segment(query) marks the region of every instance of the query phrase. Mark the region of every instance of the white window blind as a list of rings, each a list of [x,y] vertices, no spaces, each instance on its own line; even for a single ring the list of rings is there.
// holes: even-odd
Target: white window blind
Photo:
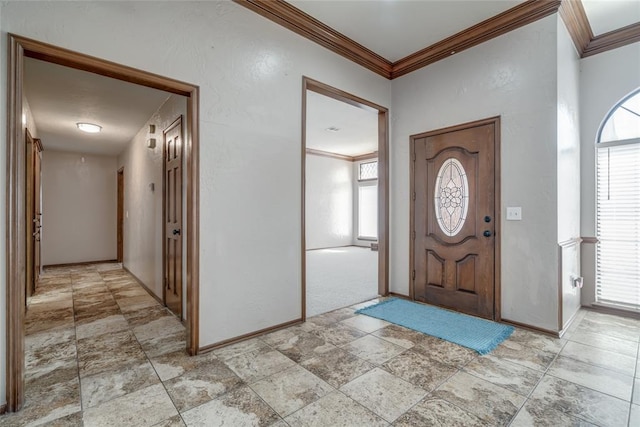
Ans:
[[[377,229],[378,224],[377,217],[377,209],[378,205],[377,200],[377,185],[369,185],[365,186],[360,186],[358,194],[358,238],[365,239],[377,239],[378,234]]]
[[[623,145],[608,144],[597,149],[597,236],[599,240],[597,247],[597,262],[596,285],[597,301],[618,305],[633,309],[640,309],[640,140],[631,141],[627,140]]]

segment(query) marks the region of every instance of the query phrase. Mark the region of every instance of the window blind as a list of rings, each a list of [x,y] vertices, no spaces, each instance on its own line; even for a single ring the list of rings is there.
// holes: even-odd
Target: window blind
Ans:
[[[597,250],[596,297],[598,302],[608,303],[640,310],[640,142],[629,144],[611,145],[597,149],[597,236],[599,240]]]

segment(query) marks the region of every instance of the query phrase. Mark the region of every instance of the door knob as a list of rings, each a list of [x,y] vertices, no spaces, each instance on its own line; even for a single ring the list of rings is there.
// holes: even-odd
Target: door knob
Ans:
[[[173,231],[173,235],[180,235],[180,229],[174,229]]]
[[[490,237],[492,235],[491,231],[487,230],[486,229],[483,233],[484,236],[486,237]]]
[[[491,217],[489,216],[485,216],[484,219],[485,222],[488,223],[491,221]]]

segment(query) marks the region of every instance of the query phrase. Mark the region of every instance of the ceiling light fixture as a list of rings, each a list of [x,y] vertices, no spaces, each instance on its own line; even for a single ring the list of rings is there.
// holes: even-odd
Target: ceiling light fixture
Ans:
[[[333,127],[329,127],[325,129],[326,131],[331,132],[336,132],[340,131],[340,128],[339,128],[332,126]]]
[[[90,123],[76,123],[77,126],[79,130],[89,133],[98,133],[101,131],[102,127],[98,125]]]

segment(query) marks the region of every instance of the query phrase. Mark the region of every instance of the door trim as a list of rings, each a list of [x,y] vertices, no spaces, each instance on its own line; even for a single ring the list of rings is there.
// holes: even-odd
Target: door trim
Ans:
[[[307,90],[318,93],[348,104],[377,113],[378,117],[378,229],[378,294],[385,296],[389,294],[389,162],[388,154],[389,140],[388,130],[389,126],[389,118],[388,109],[359,97],[307,77],[303,75],[302,84],[302,109],[301,162],[301,245],[301,291],[302,321],[306,320],[306,256],[305,203],[306,191],[305,187],[306,175],[306,128],[307,106]]]
[[[186,204],[186,220],[189,224],[186,241],[187,259],[187,352],[192,355],[197,354],[199,345],[199,86],[165,77],[9,33],[7,93],[8,101],[7,121],[6,222],[6,275],[7,297],[6,378],[7,410],[12,412],[20,409],[24,399],[24,308],[22,304],[25,290],[25,198],[24,140],[22,123],[23,67],[25,57],[33,58],[181,95],[187,97],[186,135],[184,148]]]
[[[410,168],[410,195],[414,193],[415,189],[415,182],[414,177],[415,169],[415,163],[412,158],[415,151],[415,144],[417,139],[458,131],[490,124],[494,124],[494,166],[495,170],[494,179],[494,190],[495,194],[494,207],[495,224],[494,271],[494,312],[493,319],[496,321],[501,321],[501,280],[500,282],[501,254],[500,250],[501,244],[501,177],[500,173],[501,169],[500,156],[500,128],[501,118],[499,116],[489,118],[457,125],[413,135],[410,136],[410,154],[409,158]],[[414,256],[415,246],[412,234],[415,227],[415,216],[414,214],[415,202],[410,196],[409,263],[409,296],[411,300],[415,300],[415,283],[412,279],[412,273],[415,267]]]

